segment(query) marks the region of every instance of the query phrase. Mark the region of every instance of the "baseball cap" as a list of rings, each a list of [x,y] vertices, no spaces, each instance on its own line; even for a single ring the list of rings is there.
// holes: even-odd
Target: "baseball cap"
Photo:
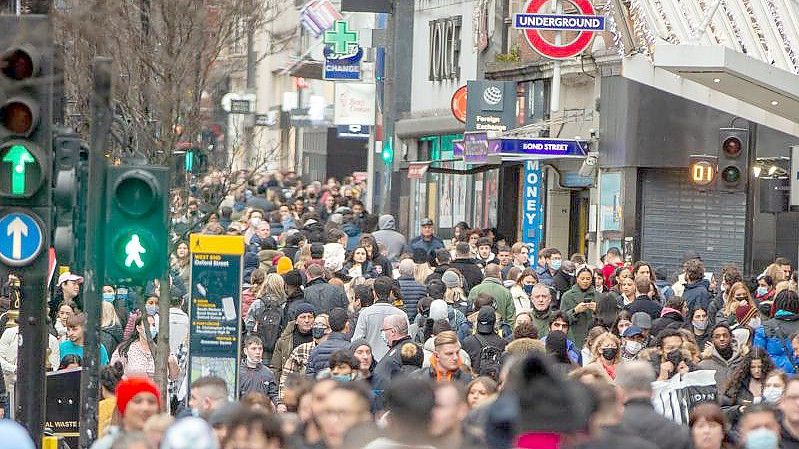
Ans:
[[[421,226],[432,225],[434,224],[432,219],[428,218],[423,218],[420,223]]]
[[[65,272],[59,276],[57,283],[58,285],[62,285],[64,282],[71,281],[75,281],[79,283],[83,283],[84,278],[80,276],[73,274],[69,272]]]
[[[643,335],[643,333],[642,329],[636,326],[630,326],[623,332],[622,336],[626,338],[638,335]]]
[[[648,313],[644,312],[637,312],[632,315],[631,320],[632,325],[637,327],[641,329],[651,329],[652,325],[652,318]]]
[[[482,306],[479,311],[477,319],[476,328],[477,332],[487,334],[493,333],[496,321],[496,317],[494,309],[490,306]]]

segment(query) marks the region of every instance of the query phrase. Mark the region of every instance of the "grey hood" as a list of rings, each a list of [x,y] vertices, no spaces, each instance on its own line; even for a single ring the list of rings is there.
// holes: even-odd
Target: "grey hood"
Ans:
[[[380,230],[395,230],[395,218],[391,214],[380,215],[378,222],[378,226]]]

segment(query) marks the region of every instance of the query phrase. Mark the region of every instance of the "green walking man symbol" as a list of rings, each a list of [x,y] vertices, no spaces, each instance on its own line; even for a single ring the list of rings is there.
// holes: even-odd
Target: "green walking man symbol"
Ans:
[[[144,264],[141,255],[146,253],[146,249],[143,247],[137,234],[133,234],[129,242],[125,246],[125,252],[127,256],[125,260],[125,267],[131,267],[134,263],[139,268],[143,268]]]

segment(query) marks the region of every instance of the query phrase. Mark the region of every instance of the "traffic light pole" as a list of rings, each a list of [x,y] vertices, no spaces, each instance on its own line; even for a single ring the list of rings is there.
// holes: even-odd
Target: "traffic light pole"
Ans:
[[[101,308],[101,295],[105,274],[103,223],[104,219],[104,202],[103,189],[97,186],[104,186],[106,181],[106,163],[103,149],[112,124],[111,101],[111,58],[96,57],[93,62],[94,86],[92,106],[91,139],[89,157],[88,184],[96,187],[88,189],[87,202],[87,236],[85,244],[85,255],[84,310],[86,317],[83,366],[81,377],[80,424],[79,448],[88,449],[97,437],[99,390],[99,334],[91,330],[99,329]]]

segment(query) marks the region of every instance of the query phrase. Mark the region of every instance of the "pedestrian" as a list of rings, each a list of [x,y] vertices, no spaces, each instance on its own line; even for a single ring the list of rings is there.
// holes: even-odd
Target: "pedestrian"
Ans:
[[[357,379],[363,381],[369,385],[370,387],[374,385],[375,378],[374,378],[373,374],[377,364],[372,355],[371,347],[365,339],[362,339],[351,342],[350,348],[355,358],[359,361],[358,374]]]
[[[777,311],[774,317],[764,322],[762,326],[756,329],[753,342],[753,346],[765,349],[769,354],[777,367],[788,374],[796,374],[796,360],[789,337],[799,331],[799,297],[796,292],[785,290],[777,294],[775,298],[775,304]]]
[[[690,319],[685,322],[684,327],[692,333],[698,347],[704,348],[706,343],[710,340],[710,336],[711,326],[709,326],[709,319],[708,312],[705,308],[698,307],[691,312]]]
[[[118,383],[116,390],[116,403],[121,419],[120,425],[109,428],[108,434],[94,442],[90,449],[110,449],[114,446],[116,441],[136,432],[142,432],[147,420],[159,412],[161,400],[159,389],[148,377],[127,377]]]
[[[112,419],[114,415],[114,409],[116,409],[116,390],[118,383],[122,380],[124,373],[121,363],[116,363],[111,365],[107,365],[100,370],[100,381],[101,399],[98,404],[98,429],[97,434],[99,438],[105,436],[108,429],[112,424]]]
[[[135,327],[129,338],[119,344],[111,358],[111,363],[121,362],[126,376],[137,375],[142,376],[146,376],[152,379],[155,375],[155,355],[152,353],[155,348],[155,342],[148,335],[145,329],[147,319],[141,316],[136,319]],[[180,375],[177,360],[173,354],[167,355],[168,376],[171,380],[175,380]]]
[[[374,358],[379,362],[382,357],[388,352],[388,348],[381,336],[383,321],[386,316],[393,315],[402,315],[407,323],[407,314],[402,310],[392,305],[390,295],[394,286],[392,280],[387,277],[383,276],[375,279],[373,287],[374,304],[368,307],[363,308],[359,314],[356,326],[353,335],[352,340],[356,340],[364,338],[368,341],[372,348]]]
[[[462,385],[455,383],[437,383],[434,388],[435,405],[433,411],[431,423],[432,443],[436,448],[445,449],[464,449],[484,447],[484,443],[470,428],[465,421],[470,409]]]
[[[319,416],[317,418],[322,439],[327,449],[345,449],[344,440],[345,436],[349,430],[359,424],[371,422],[373,418],[371,412],[371,402],[370,391],[364,386],[356,381],[337,385],[327,394]]]
[[[705,267],[702,261],[698,259],[691,259],[685,263],[685,285],[683,294],[681,295],[686,302],[690,310],[699,307],[708,308],[711,299],[710,288],[710,282],[705,277]]]
[[[397,279],[403,297],[405,310],[408,316],[409,322],[414,323],[417,313],[417,306],[420,299],[426,295],[426,290],[424,285],[416,281],[414,277],[414,271],[415,265],[412,259],[406,258],[400,261],[398,269],[399,275]]]
[[[628,362],[637,359],[638,355],[644,347],[645,338],[641,329],[636,326],[627,327],[622,334],[621,349],[621,362]]]
[[[637,436],[654,444],[660,449],[691,449],[691,440],[687,429],[660,415],[655,411],[652,402],[652,385],[655,380],[655,373],[650,365],[642,361],[631,361],[618,367],[615,380],[624,404],[624,413],[621,423],[623,427]]]
[[[677,296],[675,296],[666,302],[660,313],[660,317],[654,320],[651,327],[651,334],[657,336],[662,330],[667,328],[674,329],[678,329],[685,326],[685,316],[690,313],[688,305],[684,299]]]
[[[314,306],[317,313],[328,313],[334,307],[347,308],[350,303],[343,288],[327,283],[324,278],[325,272],[321,266],[316,265],[312,265],[306,269],[307,278],[307,282],[303,292],[304,300]]]
[[[278,403],[278,385],[276,377],[273,373],[263,362],[264,347],[260,338],[254,335],[250,335],[244,340],[243,351],[245,356],[240,365],[239,372],[239,397],[243,397],[247,394],[253,392],[261,393],[270,399],[276,407]]]
[[[465,281],[461,274],[457,269],[452,268],[443,273],[441,280],[446,287],[443,297],[444,301],[450,306],[458,311],[465,316],[469,311],[469,304],[474,302],[468,300],[464,288]]]
[[[344,275],[345,279],[362,277],[368,279],[376,277],[377,273],[375,267],[369,259],[368,252],[364,247],[359,246],[356,247],[350,252],[339,273]]]
[[[780,411],[769,404],[757,404],[750,407],[744,412],[740,422],[738,430],[740,442],[744,448],[765,449],[774,449],[793,448],[798,447],[795,445],[791,446],[789,441],[784,441],[791,436],[785,434],[785,429],[781,429],[780,418],[779,419]]]
[[[700,369],[715,370],[715,379],[717,385],[721,385],[728,379],[730,374],[738,367],[749,350],[748,346],[740,346],[734,342],[730,328],[725,323],[718,323],[713,328],[711,332],[711,342],[707,344],[701,356],[702,360],[698,363],[697,368]]]
[[[118,316],[112,302],[103,300],[101,304],[100,342],[106,349],[112,353],[123,338],[123,330]]]
[[[387,257],[382,254],[380,246],[372,234],[365,233],[361,235],[358,245],[366,249],[368,259],[371,263],[373,268],[374,277],[383,275],[394,278],[392,262]]]
[[[329,326],[328,315],[324,314],[320,314],[315,317],[313,321],[311,330],[312,340],[297,346],[290,352],[280,370],[279,378],[279,405],[278,410],[281,410],[286,391],[289,387],[290,381],[295,377],[304,376],[307,370],[310,354],[316,346],[325,342],[331,331]]]
[[[460,273],[464,280],[462,288],[466,294],[475,286],[481,283],[483,279],[483,273],[480,266],[473,257],[468,243],[460,242],[455,247],[455,256],[450,265],[450,269],[455,269]]]
[[[391,383],[400,372],[403,365],[402,360],[402,348],[407,344],[412,344],[416,346],[416,351],[423,360],[423,351],[422,346],[414,342],[408,332],[408,328],[407,321],[404,321],[400,315],[389,315],[383,318],[382,327],[382,334],[388,349],[384,356],[380,359],[374,369],[373,376],[374,376],[373,385],[374,389],[380,392],[388,388]],[[370,346],[372,353],[374,352],[374,346]]]
[[[275,344],[273,354],[269,364],[273,371],[277,379],[281,379],[281,372],[286,361],[294,349],[303,344],[311,342],[313,339],[312,331],[314,327],[314,323],[317,313],[313,305],[305,303],[297,307],[297,315],[294,320],[288,324]]]
[[[620,349],[621,343],[618,337],[609,332],[604,332],[596,338],[591,347],[591,351],[593,362],[585,365],[588,368],[592,367],[605,374],[608,381],[612,382],[615,380],[617,369],[622,362]]]
[[[423,250],[426,255],[430,258],[432,258],[435,250],[442,249],[446,246],[441,239],[434,235],[434,222],[429,218],[423,218],[420,222],[420,234],[409,242],[408,247],[413,251],[417,249]]]
[[[512,279],[513,284],[510,288],[510,292],[513,300],[514,307],[516,314],[524,312],[528,312],[532,309],[531,298],[534,286],[538,283],[538,276],[534,270],[528,268],[520,272],[520,274],[514,279]]]
[[[560,310],[565,312],[569,322],[570,326],[568,335],[570,340],[579,347],[583,347],[588,330],[593,322],[593,314],[596,309],[595,296],[595,291],[593,287],[593,273],[591,269],[586,266],[579,269],[576,273],[576,282],[574,286],[561,297]]]
[[[55,322],[57,312],[60,311],[60,306],[63,302],[68,301],[74,303],[73,313],[78,313],[78,311],[83,310],[80,294],[80,286],[83,282],[83,277],[69,272],[65,272],[58,276],[56,291],[49,303],[50,313],[51,320]]]
[[[67,338],[59,344],[59,354],[62,359],[69,355],[76,355],[82,359],[83,355],[86,319],[85,314],[81,313],[69,317],[66,322],[67,332]],[[105,347],[101,344],[98,344],[99,348],[99,355],[98,360],[101,366],[109,364],[109,357]]]
[[[485,277],[481,283],[473,288],[469,293],[469,302],[473,303],[478,294],[485,293],[494,298],[496,311],[500,314],[502,321],[509,323],[513,322],[516,312],[511,294],[509,290],[503,286],[499,266],[495,264],[488,264],[485,269]]]
[[[310,353],[307,365],[306,374],[310,376],[315,376],[327,367],[331,355],[335,352],[350,347],[350,339],[347,337],[349,324],[347,310],[340,308],[332,308],[328,317],[328,322],[331,332],[327,336],[324,342],[315,346]]]
[[[605,287],[611,289],[614,285],[611,278],[618,268],[623,266],[623,260],[621,250],[617,247],[610,247],[605,255],[604,261],[604,265],[602,268],[602,272],[605,282]]]
[[[720,403],[726,417],[732,425],[736,425],[745,409],[755,403],[756,397],[759,401],[767,396],[764,386],[767,374],[774,370],[774,365],[767,353],[759,348],[753,348],[723,382],[719,383]],[[770,391],[768,402],[776,403],[773,396],[773,390]],[[777,398],[782,395],[783,388],[778,390]]]
[[[416,373],[419,377],[433,380],[437,382],[446,382],[455,381],[467,384],[472,378],[470,374],[462,368],[460,354],[461,346],[458,340],[457,335],[454,331],[445,331],[436,335],[434,342],[434,351],[430,360],[430,366],[426,368],[422,368]]]
[[[406,250],[407,241],[404,235],[396,231],[396,222],[394,216],[388,214],[380,216],[378,220],[378,230],[373,233],[374,238],[378,244],[383,245],[386,249],[386,256],[390,262],[398,261],[399,258]]]
[[[231,417],[226,436],[221,445],[221,449],[233,449],[249,447],[259,448],[282,449],[285,441],[279,418],[275,415],[256,410],[240,407]]]
[[[640,275],[634,279],[636,291],[636,296],[634,301],[625,307],[630,313],[643,312],[648,313],[653,320],[659,318],[662,308],[657,302],[652,299],[650,295],[653,293],[653,285],[651,280],[648,276]]]

